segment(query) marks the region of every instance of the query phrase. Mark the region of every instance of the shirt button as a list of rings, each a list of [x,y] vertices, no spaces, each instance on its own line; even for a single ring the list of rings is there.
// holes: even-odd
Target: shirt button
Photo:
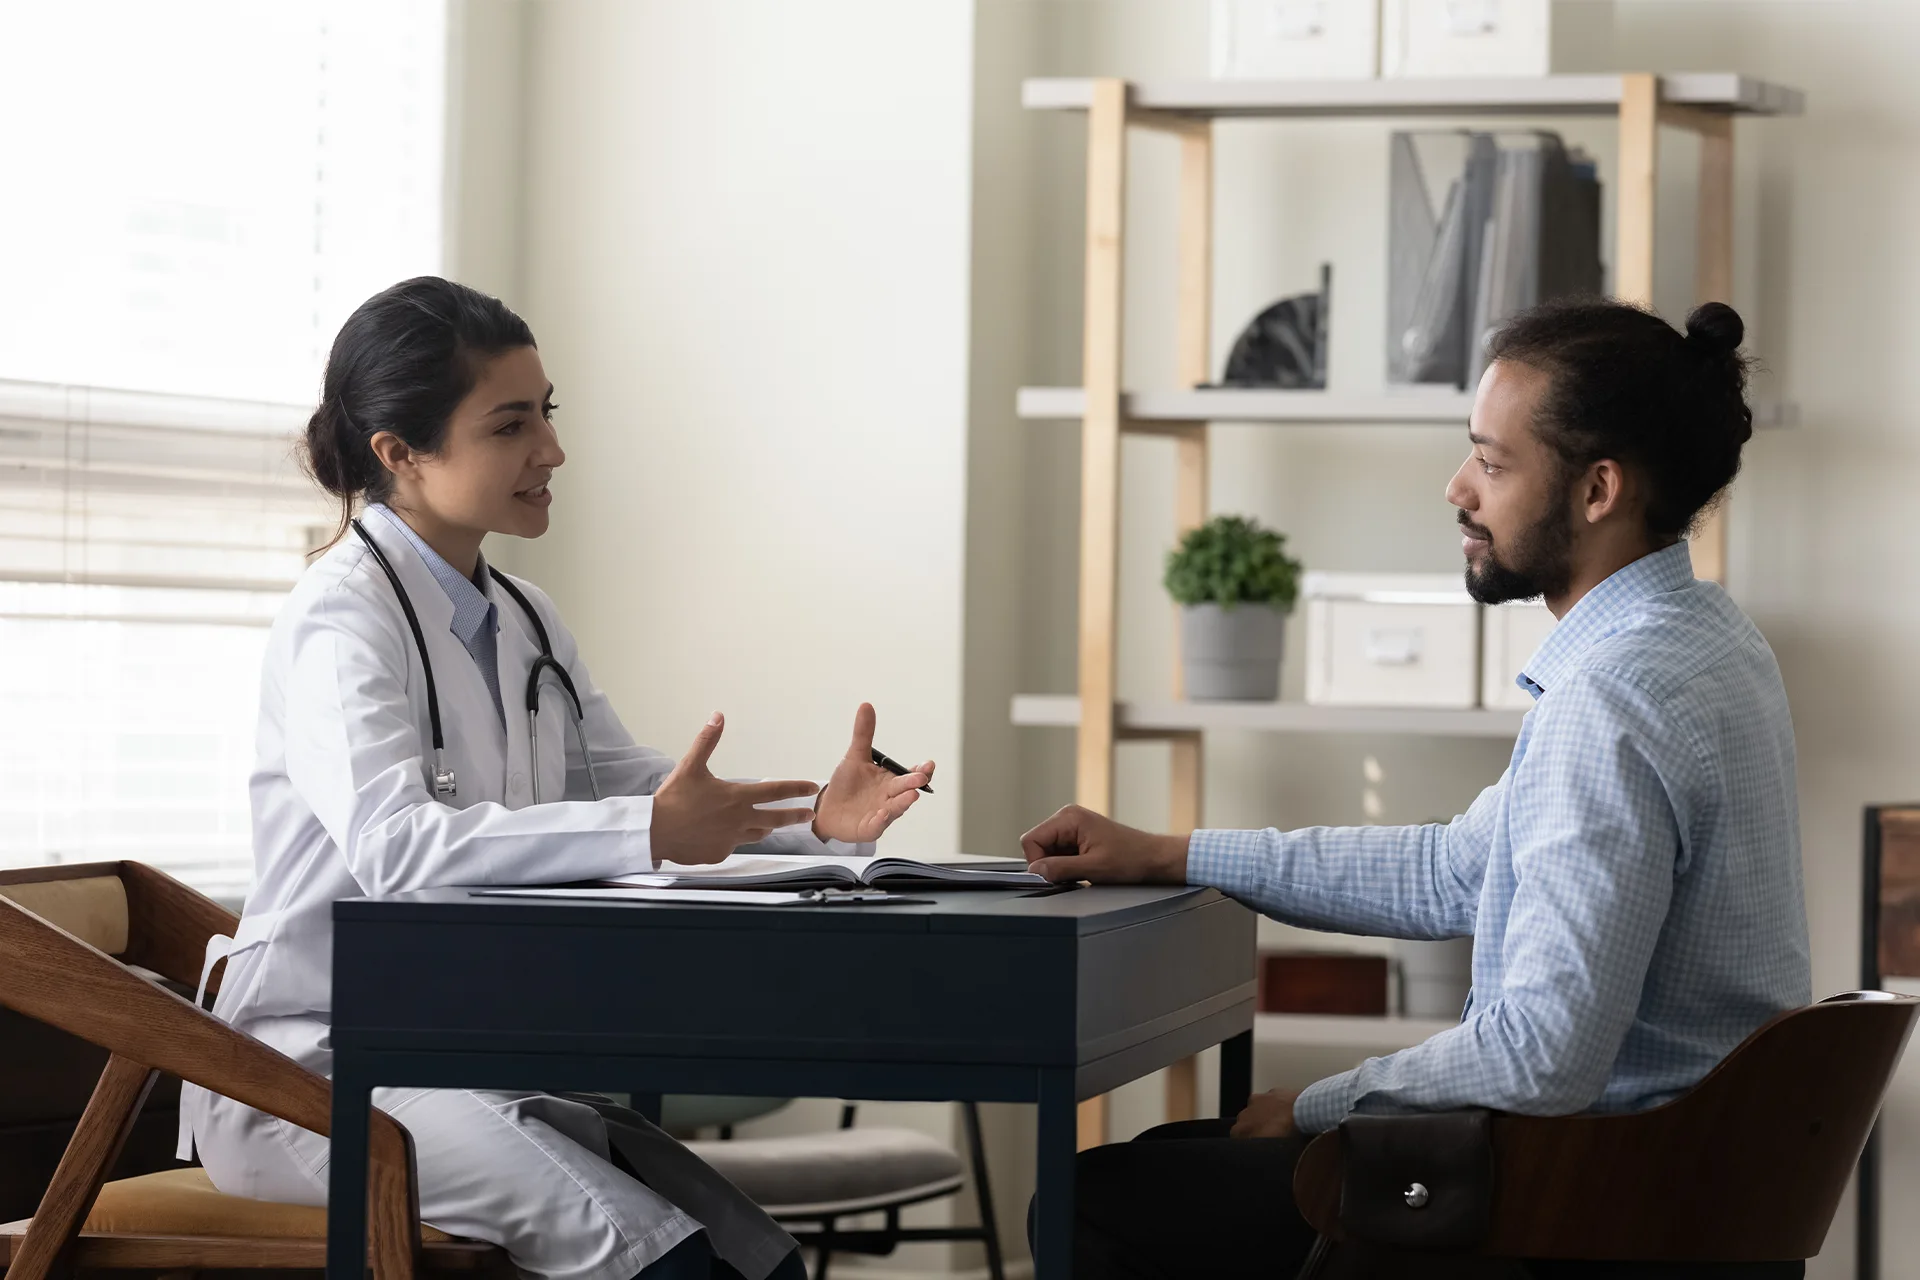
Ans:
[[[515,794],[524,792],[526,785],[526,778],[523,773],[515,772],[509,777],[509,790]]]

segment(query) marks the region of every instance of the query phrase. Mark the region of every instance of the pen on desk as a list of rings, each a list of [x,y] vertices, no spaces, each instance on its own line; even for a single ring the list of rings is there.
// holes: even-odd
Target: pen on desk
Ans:
[[[872,748],[871,753],[873,763],[891,772],[896,776],[905,776],[914,771],[887,756],[876,748]],[[933,794],[931,786],[923,784],[917,790],[927,794]]]

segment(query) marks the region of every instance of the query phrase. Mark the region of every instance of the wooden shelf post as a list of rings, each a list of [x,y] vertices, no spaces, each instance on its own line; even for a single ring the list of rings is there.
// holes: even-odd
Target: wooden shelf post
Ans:
[[[1079,691],[1084,709],[1078,733],[1076,799],[1085,807],[1104,813],[1111,810],[1114,728],[1118,516],[1127,122],[1126,82],[1108,78],[1095,82],[1088,120],[1085,293],[1084,308],[1081,521],[1079,616]]]
[[[1179,258],[1177,328],[1177,376],[1183,389],[1211,381],[1211,311],[1213,204],[1213,128],[1205,121],[1182,134],[1179,200]],[[1209,428],[1205,422],[1183,425],[1176,435],[1176,538],[1204,523],[1209,514]],[[1193,731],[1170,737],[1169,825],[1175,835],[1194,831],[1201,823],[1204,750],[1202,734]],[[1168,1069],[1165,1084],[1165,1119],[1170,1122],[1195,1118],[1198,1113],[1198,1060],[1189,1057]],[[1177,605],[1171,693],[1176,701],[1185,697]]]
[[[1700,303],[1731,300],[1733,280],[1733,204],[1732,117],[1697,113],[1700,117],[1694,126],[1700,139],[1696,241],[1696,300]],[[1692,539],[1691,550],[1695,576],[1725,584],[1727,563],[1726,505],[1730,495],[1705,518]]]
[[[1654,282],[1654,243],[1659,125],[1663,122],[1697,132],[1701,146],[1698,207],[1696,215],[1697,252],[1695,293],[1698,301],[1728,301],[1732,283],[1732,141],[1731,116],[1688,108],[1662,107],[1660,77],[1642,72],[1624,76],[1619,113],[1619,174],[1615,292],[1620,299],[1651,307]],[[1703,521],[1690,543],[1695,576],[1723,583],[1726,577],[1725,502]]]
[[[1619,111],[1618,182],[1614,295],[1622,300],[1642,306],[1653,305],[1655,214],[1659,117],[1659,78],[1649,73],[1624,74]]]
[[[1112,809],[1118,566],[1118,520],[1123,332],[1123,287],[1128,97],[1125,80],[1096,80],[1088,113],[1087,181],[1082,380],[1086,397],[1082,424],[1079,625],[1079,694],[1083,710],[1077,738],[1076,803],[1105,814]],[[1105,1142],[1107,1126],[1106,1098],[1081,1103],[1077,1136],[1081,1149]]]

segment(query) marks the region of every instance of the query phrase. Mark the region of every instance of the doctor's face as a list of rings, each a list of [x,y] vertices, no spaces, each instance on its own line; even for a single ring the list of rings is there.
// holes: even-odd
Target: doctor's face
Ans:
[[[440,521],[480,533],[495,532],[530,538],[541,536],[548,529],[551,497],[547,484],[552,472],[566,461],[553,425],[553,393],[536,348],[523,346],[490,358],[474,387],[451,416],[440,448],[430,457],[421,458],[413,498]]]

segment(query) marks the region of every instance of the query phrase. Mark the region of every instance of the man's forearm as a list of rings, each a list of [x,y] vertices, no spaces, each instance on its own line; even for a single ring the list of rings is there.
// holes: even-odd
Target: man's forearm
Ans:
[[[1277,919],[1310,928],[1390,937],[1429,938],[1460,936],[1471,933],[1479,887],[1478,874],[1465,880],[1449,846],[1452,824],[1405,827],[1309,828],[1291,832],[1208,830],[1194,832],[1185,862],[1185,882],[1212,886]]]

